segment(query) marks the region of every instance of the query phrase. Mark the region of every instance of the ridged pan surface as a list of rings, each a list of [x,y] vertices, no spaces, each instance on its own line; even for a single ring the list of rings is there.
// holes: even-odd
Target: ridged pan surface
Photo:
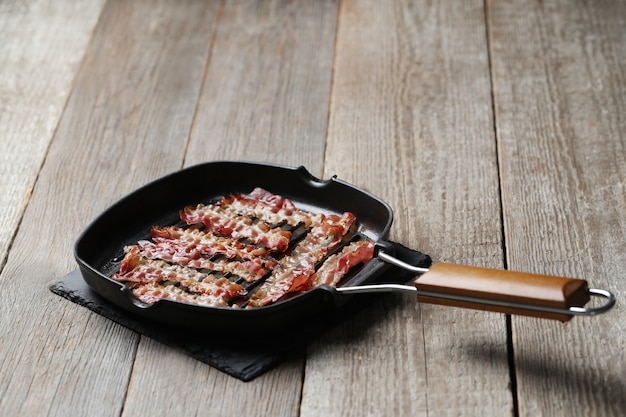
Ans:
[[[220,333],[254,331],[258,329],[279,329],[295,325],[308,318],[342,305],[350,297],[338,294],[327,286],[321,286],[297,296],[262,307],[243,309],[199,306],[164,300],[148,305],[139,302],[125,285],[110,278],[119,266],[124,247],[148,238],[150,228],[155,225],[163,226],[177,223],[180,210],[185,206],[214,201],[221,196],[234,193],[248,193],[258,186],[291,200],[300,208],[313,212],[341,214],[348,211],[356,215],[358,222],[358,232],[384,246],[393,218],[392,210],[385,202],[360,189],[337,179],[321,180],[314,177],[303,167],[295,168],[245,162],[219,161],[194,166],[169,175],[146,185],[114,204],[90,224],[78,239],[75,248],[75,256],[84,279],[93,290],[112,303],[132,313],[164,324],[210,330]],[[388,265],[374,257],[343,285],[362,285],[373,281],[387,269]]]

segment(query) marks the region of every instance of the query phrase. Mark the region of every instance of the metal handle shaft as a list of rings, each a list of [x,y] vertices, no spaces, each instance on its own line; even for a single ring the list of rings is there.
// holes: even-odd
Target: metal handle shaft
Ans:
[[[375,284],[359,286],[335,288],[338,292],[346,295],[353,294],[381,293],[396,292],[405,292],[427,297],[433,297],[458,301],[485,304],[496,306],[547,312],[549,313],[575,315],[578,316],[591,316],[603,313],[611,309],[617,301],[611,292],[601,289],[590,288],[588,291],[589,295],[606,299],[606,301],[603,305],[591,308],[579,307],[570,307],[566,309],[541,306],[531,304],[493,300],[483,298],[457,295],[426,291],[420,291],[413,286],[394,284]]]
[[[386,284],[336,288],[339,293],[348,294],[382,292],[408,292],[416,294],[418,301],[517,314],[522,314],[565,321],[576,315],[584,315],[591,316],[606,312],[613,307],[616,301],[613,293],[600,289],[588,289],[585,280],[523,273],[441,263],[437,264],[430,268],[424,268],[411,265],[380,250],[377,255],[380,260],[422,276],[416,279],[415,286]],[[591,296],[604,298],[607,302],[597,307],[584,307]]]

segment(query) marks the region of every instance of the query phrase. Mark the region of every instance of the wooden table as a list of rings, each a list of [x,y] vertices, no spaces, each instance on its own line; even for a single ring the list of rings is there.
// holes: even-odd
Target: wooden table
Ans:
[[[72,1],[17,0],[0,2],[0,414],[6,416],[206,416],[442,416],[621,416],[626,414],[626,226],[626,7],[625,1],[385,1],[373,0],[307,1]],[[72,247],[81,230],[109,205],[141,185],[186,166],[213,160],[248,160],[306,167],[319,178],[338,176],[383,198],[396,210],[391,238],[443,261],[586,278],[592,286],[611,289],[619,299],[615,308],[603,316],[573,319],[567,326],[551,321],[422,304],[407,295],[389,295],[256,380],[246,384],[49,292],[47,285],[76,268]]]

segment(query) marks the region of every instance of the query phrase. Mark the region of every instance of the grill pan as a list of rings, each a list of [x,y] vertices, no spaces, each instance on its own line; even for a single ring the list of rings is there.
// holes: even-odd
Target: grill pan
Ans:
[[[174,173],[148,184],[115,203],[89,225],[75,243],[75,256],[84,280],[97,293],[112,303],[131,313],[169,326],[184,327],[224,334],[265,334],[298,325],[304,320],[343,306],[354,294],[374,292],[404,291],[416,294],[418,301],[568,321],[573,315],[594,315],[609,310],[615,303],[615,297],[608,291],[588,288],[583,280],[439,263],[427,269],[408,265],[394,256],[393,247],[387,240],[394,213],[387,203],[365,191],[334,177],[328,180],[317,179],[303,167],[296,168],[246,162],[219,161],[197,165]],[[223,195],[249,192],[257,186],[291,200],[301,209],[313,212],[341,214],[346,211],[354,213],[358,221],[357,235],[376,241],[375,257],[348,277],[339,289],[323,285],[306,292],[269,305],[250,309],[199,306],[162,299],[151,305],[139,301],[125,285],[110,278],[117,270],[123,254],[123,247],[149,237],[149,230],[154,224],[163,226],[177,223],[179,210],[185,206],[214,201]],[[372,284],[392,266],[399,267],[419,276],[414,285]],[[604,297],[604,303],[598,307],[584,308],[591,296]]]

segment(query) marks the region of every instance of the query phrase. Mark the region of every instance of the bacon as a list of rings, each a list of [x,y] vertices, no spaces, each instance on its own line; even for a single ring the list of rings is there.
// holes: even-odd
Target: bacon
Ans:
[[[225,237],[221,237],[196,229],[185,229],[174,226],[164,227],[155,227],[151,228],[151,234],[155,242],[163,242],[170,239],[172,245],[180,245],[180,250],[187,251],[198,250],[204,257],[210,257],[216,255],[222,255],[230,259],[237,258],[247,260],[253,260],[259,257],[264,257],[268,255],[267,249],[265,248],[252,245],[246,245],[234,239]]]
[[[173,285],[163,285],[155,283],[150,283],[131,289],[132,293],[139,299],[145,303],[152,304],[161,299],[167,299],[179,302],[198,305],[214,307],[229,307],[223,296],[217,296],[210,294],[196,294],[187,292]]]
[[[340,243],[342,239],[349,231],[356,221],[356,217],[352,213],[346,212],[341,217],[334,214],[326,215],[320,223],[314,226],[303,240],[299,246],[294,249],[294,253],[298,252],[302,253],[309,252],[315,252],[320,251],[321,259],[333,248]]]
[[[161,260],[151,260],[141,255],[140,247],[135,245],[126,248],[126,254],[122,262],[119,273],[113,275],[112,279],[129,284],[140,293],[139,287],[147,286],[155,289],[161,282],[175,282],[189,292],[202,294],[207,296],[203,302],[208,302],[208,297],[213,297],[218,305],[226,304],[231,300],[245,295],[247,291],[240,285],[232,282],[226,278],[217,279],[212,275],[179,265],[173,265]],[[149,297],[155,296],[151,292]]]
[[[282,196],[274,194],[260,187],[256,187],[248,196],[248,197],[266,205],[276,210],[281,210],[296,211],[297,209],[295,205],[291,200],[283,198]]]
[[[234,216],[223,208],[215,205],[206,205],[200,204],[195,207],[187,207],[180,212],[180,218],[186,223],[190,225],[197,224],[202,224],[211,232],[216,234],[234,239],[246,238],[256,244],[263,244],[269,249],[282,252],[286,251],[289,245],[291,238],[291,232],[283,230],[280,228],[272,228],[267,223],[262,221],[254,222],[251,217],[239,216]]]
[[[262,258],[258,257],[250,260],[241,261],[225,260],[211,261],[203,256],[202,248],[192,244],[187,244],[167,239],[159,239],[157,243],[143,240],[138,242],[138,246],[140,250],[140,254],[144,257],[155,260],[161,260],[180,265],[198,269],[207,269],[216,272],[230,273],[238,276],[249,282],[253,282],[261,278],[272,268],[276,265],[276,260],[269,258]]]
[[[261,188],[256,188],[249,194],[236,194],[222,197],[216,205],[241,215],[254,217],[271,225],[278,225],[282,223],[295,227],[301,224],[306,228],[310,228],[312,224],[317,223],[321,220],[322,215],[310,213],[297,209],[292,201],[271,193]]]
[[[332,286],[336,286],[351,268],[361,263],[367,262],[373,257],[374,247],[374,242],[368,239],[365,239],[360,241],[354,242],[342,249],[341,253],[332,255],[326,259],[324,263],[312,277],[312,286],[318,286],[324,284]]]
[[[155,303],[159,298],[207,306],[241,306],[248,295],[246,289],[233,281],[235,276],[251,283],[266,278],[248,300],[248,308],[263,306],[276,301],[288,294],[301,292],[323,284],[335,286],[354,266],[372,259],[374,243],[367,239],[351,243],[340,252],[329,256],[340,246],[348,242],[346,236],[357,223],[353,213],[336,214],[315,214],[298,209],[292,201],[271,193],[261,188],[257,188],[248,194],[234,194],[221,197],[215,204],[185,207],[180,213],[180,218],[190,227],[151,227],[151,240],[140,240],[134,245],[126,247],[119,271],[111,278],[127,285],[138,298],[147,303]],[[283,230],[284,224],[296,228],[302,227],[308,231],[289,253],[281,254],[291,246],[291,232]],[[273,256],[284,256],[279,261]]]
[[[276,301],[287,293],[302,291],[312,287],[311,279],[315,271],[315,264],[320,261],[334,248],[339,245],[356,220],[352,213],[344,213],[342,217],[332,214],[324,217],[320,223],[312,228],[309,233],[294,249],[291,254],[281,259],[272,274],[252,296],[249,303],[249,307],[263,306]]]
[[[123,276],[130,276],[130,273],[138,267],[142,263],[143,259],[139,254],[139,249],[135,246],[128,246],[124,248],[125,254],[124,258],[122,259],[119,272],[113,275],[112,278],[119,281],[124,280]],[[138,282],[141,277],[137,277],[137,280],[133,282]]]

